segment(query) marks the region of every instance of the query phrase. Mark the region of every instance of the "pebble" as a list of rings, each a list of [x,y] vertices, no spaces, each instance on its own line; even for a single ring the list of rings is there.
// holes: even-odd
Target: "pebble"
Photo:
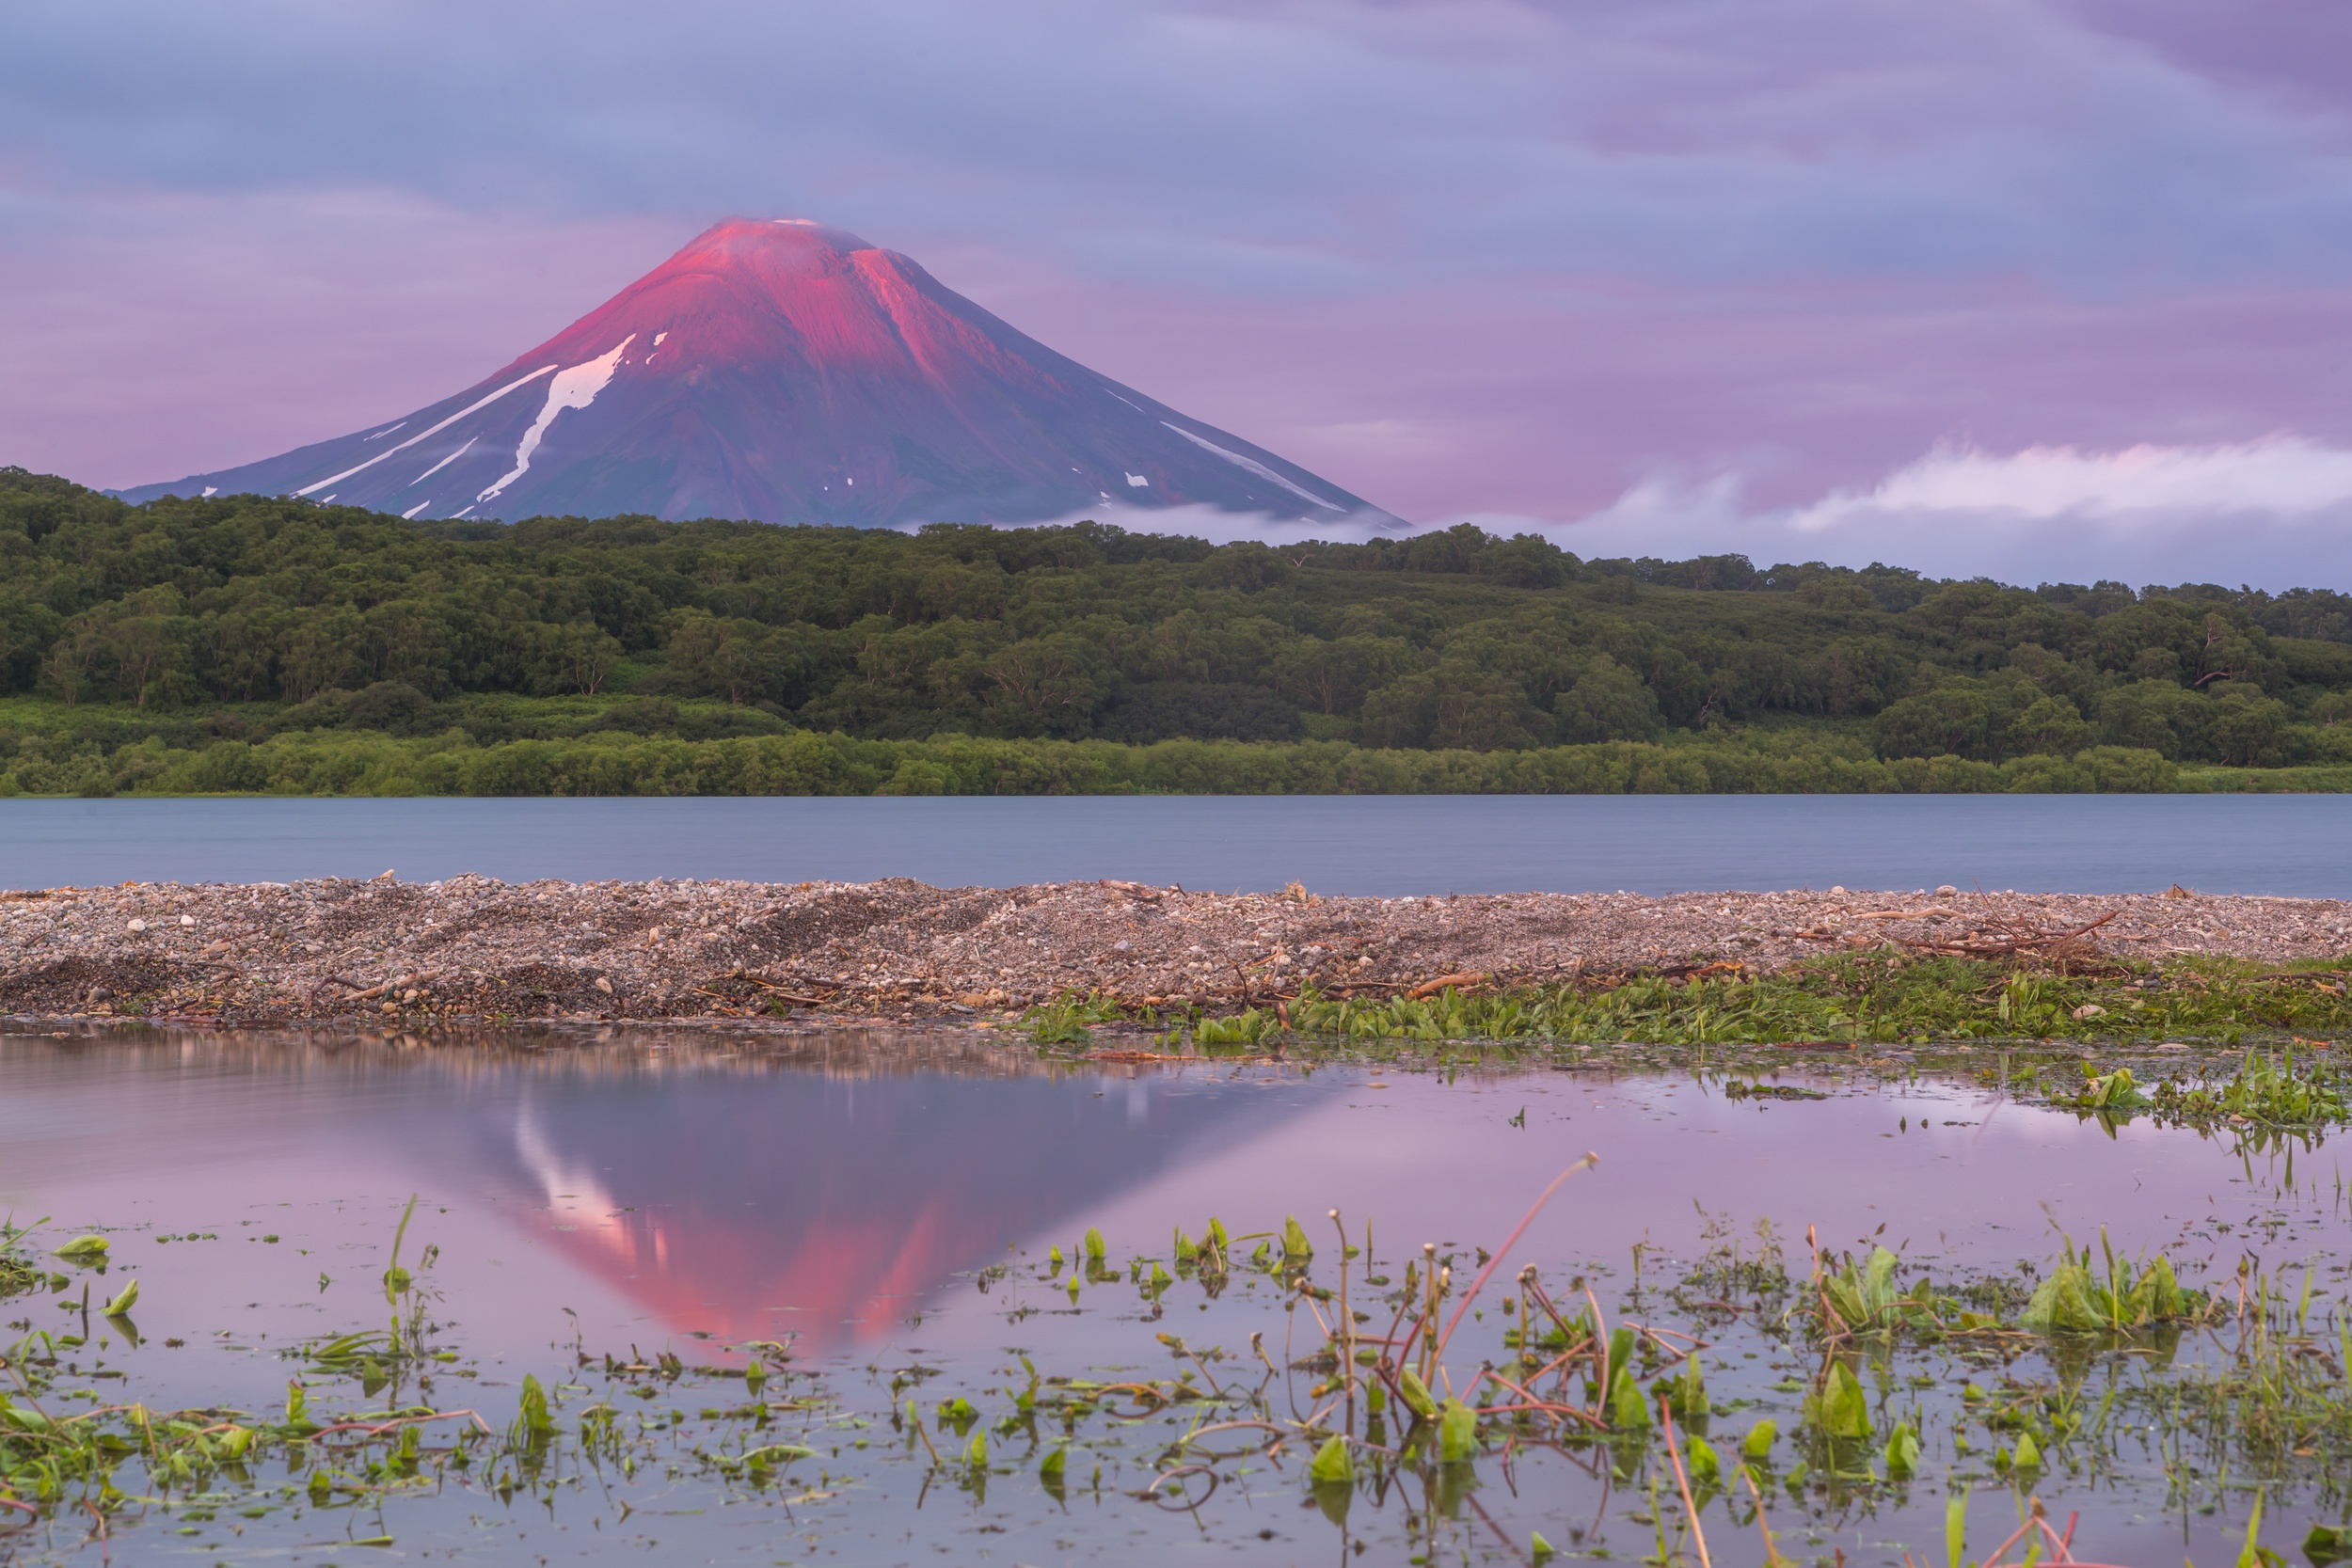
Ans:
[[[46,1017],[83,1006],[94,985],[137,1000],[151,1016],[232,1016],[257,1025],[332,1019],[364,1009],[447,1018],[804,1018],[970,1020],[965,1008],[1020,1009],[1062,992],[1099,992],[1140,1006],[1234,1007],[1312,984],[1327,994],[1383,999],[1450,975],[1461,986],[1539,985],[1667,965],[1734,960],[1751,973],[1835,953],[1873,950],[1892,937],[1949,939],[1984,916],[2059,928],[2116,913],[2091,939],[2104,951],[2164,963],[2176,952],[2226,954],[2270,962],[2343,955],[2352,944],[2352,905],[2335,901],[2169,895],[1989,896],[1972,894],[1927,911],[1912,891],[1446,895],[1370,899],[1311,893],[1207,894],[1113,880],[945,890],[900,878],[866,883],[692,880],[515,883],[460,875],[425,885],[383,878],[246,884],[155,884],[0,894],[0,1011]]]

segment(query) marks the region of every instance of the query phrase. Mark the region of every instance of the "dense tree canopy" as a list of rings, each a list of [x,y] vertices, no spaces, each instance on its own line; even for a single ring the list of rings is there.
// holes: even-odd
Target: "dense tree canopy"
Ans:
[[[1046,530],[937,525],[916,533],[631,518],[442,525],[253,495],[128,505],[65,481],[0,468],[0,694],[134,712],[229,738],[331,727],[415,736],[499,722],[480,695],[597,698],[601,728],[644,733],[815,731],[885,741],[955,735],[1012,739],[1350,741],[1360,747],[1490,752],[1793,730],[1863,738],[1883,758],[1951,756],[1989,763],[2120,746],[2179,761],[2253,766],[2352,758],[2334,727],[2352,712],[2352,598],[2332,592],[1939,582],[1894,567],[1755,566],[1743,559],[1581,561],[1536,535],[1497,539],[1470,526],[1370,545],[1222,546],[1085,524]]]

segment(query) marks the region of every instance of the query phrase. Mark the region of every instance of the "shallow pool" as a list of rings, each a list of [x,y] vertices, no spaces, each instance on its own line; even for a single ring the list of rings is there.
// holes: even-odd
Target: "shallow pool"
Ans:
[[[2106,1127],[2012,1097],[1992,1054],[1727,1077],[1700,1063],[1627,1066],[1607,1050],[1536,1069],[1467,1061],[1426,1069],[1200,1061],[1073,1068],[993,1045],[851,1036],[779,1045],[676,1033],[441,1046],[358,1038],[243,1038],[147,1032],[0,1039],[0,1196],[47,1279],[0,1305],[50,1418],[130,1402],[256,1432],[251,1459],[168,1474],[156,1449],[116,1455],[103,1544],[87,1510],[60,1509],[18,1528],[26,1560],[350,1560],[355,1541],[474,1560],[951,1561],[1234,1560],[1528,1560],[1539,1535],[1561,1560],[1605,1557],[1760,1561],[1765,1528],[1794,1560],[1943,1562],[1952,1497],[1976,1562],[2042,1501],[2090,1561],[2229,1560],[2261,1490],[2266,1541],[2283,1549],[2344,1513],[2333,1466],[2352,1428],[2233,1428],[2223,1396],[2265,1354],[2342,1372],[2346,1225],[2338,1143]],[[1587,1153],[1598,1156],[1536,1213],[1452,1334],[1432,1391],[1492,1412],[1453,1460],[1328,1354],[1337,1328],[1375,1362],[1428,1303],[1427,1268],[1452,1266],[1441,1318],[1550,1182]],[[2039,1334],[2015,1324],[2069,1239],[2100,1257],[2167,1258],[2203,1320],[2123,1333]],[[1593,1321],[1638,1326],[1639,1403],[1680,1411],[1677,1440],[1633,1423],[1581,1362],[1545,1376],[1603,1417],[1533,1416],[1485,1371],[1523,1379]],[[1941,1329],[1824,1337],[1816,1272],[1896,1253],[1892,1287],[1940,1300]],[[1348,1482],[1313,1484],[1308,1465],[1348,1420]],[[1845,1380],[1860,1389],[1863,1435],[1827,1436]],[[107,1240],[103,1270],[50,1254],[84,1232]],[[352,1430],[288,1441],[291,1379],[313,1424]],[[482,1418],[424,1421],[405,1460],[390,1422],[464,1409]],[[1740,1444],[1769,1417],[1778,1436],[1740,1474]],[[516,1435],[528,1374],[547,1430]],[[1685,1500],[1697,1439],[1719,1462]],[[1514,1340],[1539,1299],[1562,1311]]]

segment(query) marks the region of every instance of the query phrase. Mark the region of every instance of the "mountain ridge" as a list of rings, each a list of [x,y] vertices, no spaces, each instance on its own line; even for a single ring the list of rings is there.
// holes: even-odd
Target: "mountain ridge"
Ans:
[[[126,499],[242,492],[291,494],[424,518],[623,514],[888,527],[933,522],[1037,523],[1105,507],[1152,509],[1194,505],[1326,523],[1403,527],[1402,521],[1319,475],[1061,356],[941,283],[911,259],[813,220],[726,218],[560,332],[464,389],[399,419],[250,464],[121,491]]]

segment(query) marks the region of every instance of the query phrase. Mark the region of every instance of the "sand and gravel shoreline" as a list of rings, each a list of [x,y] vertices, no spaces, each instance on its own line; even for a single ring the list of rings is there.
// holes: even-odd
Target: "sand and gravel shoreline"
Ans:
[[[245,885],[146,883],[0,894],[0,1013],[23,1021],[136,1016],[231,1027],[373,1019],[408,1026],[518,1021],[755,1020],[774,1027],[921,1022],[993,1025],[1056,993],[1102,991],[1129,1004],[1228,1007],[1292,993],[1308,981],[1328,995],[1393,996],[1439,984],[1530,985],[1657,967],[1731,961],[1768,971],[1801,958],[1898,939],[1954,940],[1998,922],[2052,930],[2110,917],[2090,939],[2114,956],[2160,962],[2179,954],[2221,955],[2276,963],[2352,950],[2352,902],[2245,896],[1958,894],[1947,890],[1369,898],[1209,894],[1110,881],[946,890],[900,879],[863,884],[698,881],[505,883],[472,875],[419,884],[386,878]]]

